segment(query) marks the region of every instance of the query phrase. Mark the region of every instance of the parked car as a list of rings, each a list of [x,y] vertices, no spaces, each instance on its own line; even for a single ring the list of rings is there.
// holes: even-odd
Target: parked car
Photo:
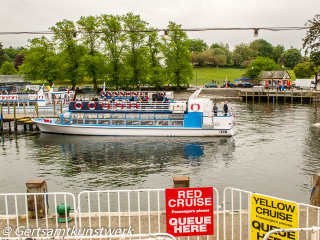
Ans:
[[[211,83],[207,83],[206,85],[205,83],[205,88],[218,88],[218,84]]]
[[[59,88],[58,86],[58,91],[67,91],[69,89],[65,86],[60,86]]]
[[[253,84],[252,83],[244,82],[242,84],[243,89],[244,88],[252,88],[253,86]]]

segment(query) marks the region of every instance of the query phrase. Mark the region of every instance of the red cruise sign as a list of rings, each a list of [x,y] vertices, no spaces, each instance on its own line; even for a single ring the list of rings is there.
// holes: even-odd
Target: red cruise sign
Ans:
[[[176,237],[183,236],[214,235],[214,228],[213,187],[205,187],[203,188],[191,188],[169,189],[165,189],[166,199],[166,219],[167,233],[169,233]]]

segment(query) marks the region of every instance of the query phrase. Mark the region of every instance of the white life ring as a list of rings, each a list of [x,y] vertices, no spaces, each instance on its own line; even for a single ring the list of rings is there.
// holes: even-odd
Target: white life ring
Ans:
[[[103,110],[106,110],[110,108],[110,103],[105,101],[105,102],[102,103],[101,106]]]
[[[196,111],[200,110],[200,104],[192,104],[191,106],[191,110]],[[195,105],[196,107],[197,108],[194,107]]]
[[[75,106],[76,110],[81,110],[83,106],[82,102],[78,101],[76,103],[75,101]],[[78,105],[78,104],[80,104],[79,108]]]

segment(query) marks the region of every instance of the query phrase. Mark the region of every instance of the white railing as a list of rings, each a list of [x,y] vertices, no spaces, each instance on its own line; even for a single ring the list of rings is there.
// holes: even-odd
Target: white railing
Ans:
[[[250,199],[253,192],[243,190],[229,187],[224,189],[223,200],[223,209],[224,221],[223,225],[224,231],[224,239],[239,239],[241,240],[244,236],[248,236],[248,239],[250,239],[250,231],[251,221],[250,217],[251,213]],[[300,205],[299,206],[299,220],[298,222],[299,228],[308,228],[312,226],[320,227],[320,207],[302,203],[300,203],[270,196],[261,194],[258,195],[284,201]],[[231,219],[229,224],[227,220],[227,213],[229,213]],[[244,224],[243,220],[246,220],[247,217],[247,224]],[[305,236],[308,240],[308,231]],[[228,238],[227,233],[231,235],[230,238]],[[238,236],[235,236],[235,232],[237,232]],[[230,211],[226,210],[230,208]],[[243,233],[247,231],[247,234]]]

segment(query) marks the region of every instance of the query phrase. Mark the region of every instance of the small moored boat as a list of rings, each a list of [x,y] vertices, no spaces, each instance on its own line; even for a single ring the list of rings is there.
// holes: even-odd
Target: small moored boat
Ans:
[[[202,98],[198,98],[201,88],[189,97],[188,101],[178,101],[170,100],[158,102],[156,101],[118,101],[113,100],[89,101],[72,101],[69,106],[69,110],[61,114],[59,119],[32,119],[37,125],[42,132],[62,134],[82,135],[113,136],[232,136],[235,134],[234,125],[235,120],[234,115],[231,111],[226,116],[224,112],[219,112],[216,117],[212,111],[213,107],[213,103],[210,99]]]

